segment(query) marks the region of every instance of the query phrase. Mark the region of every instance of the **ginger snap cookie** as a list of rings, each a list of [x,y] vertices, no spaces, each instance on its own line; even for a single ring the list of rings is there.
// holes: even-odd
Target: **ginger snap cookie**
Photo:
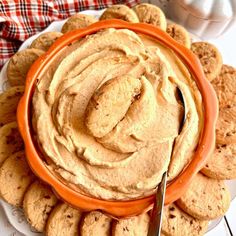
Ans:
[[[160,8],[154,5],[146,3],[142,3],[140,4],[139,4],[134,7],[134,11],[135,11],[138,17],[140,22],[151,24],[159,27],[163,30],[165,31],[167,26],[166,18],[164,14]]]
[[[24,144],[20,134],[18,130],[18,127],[16,122],[12,122],[5,125],[0,128],[0,166],[4,160],[9,156],[15,153],[24,149]]]
[[[216,147],[212,156],[210,157],[205,165],[201,171],[203,173],[209,177],[221,180],[230,179],[235,179],[236,177],[236,143],[232,144],[216,144]]]
[[[118,19],[126,21],[133,23],[138,23],[139,21],[138,17],[134,11],[126,5],[118,4],[119,5],[114,5],[106,9],[100,17],[99,19],[101,20],[112,19]]]
[[[181,209],[174,204],[170,204],[164,208],[164,213],[162,223],[162,234],[166,236],[184,236],[182,235],[200,236],[204,235],[208,227],[208,221],[207,221],[196,219],[182,211]]]
[[[219,144],[227,144],[236,143],[236,107],[225,107],[219,109],[219,114],[216,127],[216,143]]]
[[[147,235],[149,226],[150,218],[147,212],[138,216],[133,217],[125,219],[121,219],[118,221],[114,221],[112,225],[112,236],[127,236],[131,235],[138,236],[142,236]]]
[[[39,50],[47,51],[50,47],[57,39],[63,35],[61,32],[46,32],[40,35],[31,43],[30,48],[41,49]]]
[[[192,47],[191,46],[191,39],[189,35],[189,34],[185,28],[180,25],[173,23],[168,23],[167,26],[166,32],[174,39],[179,43],[183,45],[188,48]]]
[[[24,151],[19,151],[8,157],[4,162],[0,168],[0,195],[5,201],[14,206],[21,206],[22,204],[24,195],[29,185],[33,182],[34,178],[34,176],[29,167],[27,163]]]
[[[211,220],[224,215],[229,207],[231,199],[230,193],[225,184],[224,181],[210,178],[200,173],[198,173],[193,180],[188,189],[182,197],[177,201],[177,205],[183,210],[190,215],[196,218],[203,220]]]
[[[35,181],[35,182],[31,184],[29,188],[25,194],[23,202],[23,208],[27,219],[31,226],[35,228],[38,232],[42,232],[45,228],[48,217],[53,208],[57,203],[57,199],[56,197],[51,190],[50,187],[43,184],[38,181]]]
[[[12,86],[24,85],[25,84],[26,76],[31,66],[36,60],[36,59],[44,53],[44,51],[39,49],[32,48],[28,48],[18,52],[12,57],[11,58],[8,64],[7,69],[7,77],[10,84]]]
[[[222,65],[222,58],[221,54],[217,48],[213,45],[207,42],[195,42],[191,44],[191,49],[192,51],[199,59],[203,68],[204,73],[207,79],[210,81],[214,80],[220,73]]]
[[[217,94],[217,95],[219,102],[220,107],[233,106],[235,106],[236,104],[236,85],[235,87],[236,79],[236,68],[227,65],[223,65],[219,76],[215,79],[212,82],[212,84]]]
[[[87,213],[81,221],[80,228],[80,232],[81,236],[98,236],[96,235],[110,236],[111,229],[111,225],[112,219],[104,214],[98,211],[92,211],[88,213]]]
[[[89,15],[81,14],[76,14],[72,16],[65,22],[65,23],[62,27],[61,31],[63,34],[71,31],[74,30],[86,27],[98,21],[97,20],[95,17]]]
[[[60,204],[56,206],[50,214],[49,219],[48,217],[46,228],[46,233],[45,231],[46,236],[64,236],[66,235],[71,236],[75,236],[79,235],[79,229],[78,225],[82,215],[81,211],[78,210],[71,207],[67,204],[64,203],[60,203]]]
[[[85,123],[89,131],[93,136],[98,138],[102,137],[111,131],[116,125],[126,114],[135,97],[136,96],[141,93],[141,89],[142,85],[140,80],[129,76],[124,76],[109,80],[100,87],[95,93],[91,99],[87,107],[87,114]],[[119,97],[119,99],[116,98]]]
[[[24,92],[24,87],[22,86],[17,86],[8,89],[2,93],[0,95],[0,127],[6,124],[16,120],[16,112],[18,104],[18,103]]]

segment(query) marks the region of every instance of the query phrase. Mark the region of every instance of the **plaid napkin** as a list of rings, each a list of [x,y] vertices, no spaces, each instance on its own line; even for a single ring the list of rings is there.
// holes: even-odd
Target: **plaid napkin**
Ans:
[[[114,4],[125,4],[131,7],[139,2],[139,0],[53,0],[36,0],[0,0],[0,70],[3,65],[18,49],[22,42],[26,40],[29,37],[41,31],[49,25],[52,21],[61,20],[67,18],[76,13],[80,11],[91,9],[96,10],[102,9]]]

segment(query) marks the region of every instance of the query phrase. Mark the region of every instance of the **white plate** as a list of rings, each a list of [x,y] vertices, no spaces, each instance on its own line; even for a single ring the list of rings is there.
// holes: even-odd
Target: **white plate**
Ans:
[[[34,232],[34,231],[27,222],[21,209],[14,207],[13,207],[1,200],[0,199],[0,204],[3,208],[5,212],[6,216],[11,224],[21,233],[28,236],[43,236],[41,235],[43,234]],[[41,34],[45,32],[54,31],[60,31],[62,26],[66,20],[61,20],[63,21],[56,21],[52,23],[43,31],[29,38],[23,43],[19,49],[20,50],[22,50],[28,47],[32,42],[35,39]],[[1,72],[0,75],[0,92],[5,90],[8,86],[6,78],[7,78],[6,74],[7,62],[3,67]],[[226,181],[227,185],[229,187],[231,194],[233,200],[236,196],[236,180],[229,180],[231,181]],[[89,15],[92,15],[98,18],[104,10],[97,11],[93,10],[82,11],[81,13]],[[214,228],[219,224],[222,219],[223,218],[219,218],[219,219],[212,221],[209,225],[208,232]],[[200,39],[198,38],[194,38],[198,40]],[[192,37],[194,37],[193,34]],[[207,233],[206,236],[208,235]]]

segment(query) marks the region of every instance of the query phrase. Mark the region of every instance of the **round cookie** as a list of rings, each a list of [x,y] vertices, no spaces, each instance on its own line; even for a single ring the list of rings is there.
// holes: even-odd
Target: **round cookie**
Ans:
[[[24,87],[22,86],[17,86],[8,89],[0,95],[0,127],[6,124],[16,120],[16,112],[18,104],[18,103],[24,92]]]
[[[4,160],[5,161],[6,158],[14,153],[24,149],[24,143],[18,130],[17,124],[16,122],[12,122],[5,125],[0,128],[0,166]]]
[[[31,171],[26,161],[25,155],[24,151],[20,151],[15,153],[6,159],[4,163],[2,165],[0,169],[0,195],[5,201],[14,206],[21,206],[22,204],[24,195],[29,185],[33,182],[34,178],[34,176]]]
[[[200,173],[198,173],[193,180],[188,189],[182,197],[177,201],[177,205],[183,210],[190,215],[196,218],[203,220],[211,220],[223,216],[229,207],[231,199],[230,193],[225,184],[224,181],[213,179],[206,176]]]
[[[166,236],[183,236],[187,235],[196,236],[203,236],[206,231],[208,227],[208,221],[199,220],[192,217],[184,212],[180,209],[174,204],[169,204],[171,205],[166,206],[164,210],[164,213],[162,223],[162,234]]]
[[[174,39],[179,43],[183,45],[188,48],[192,47],[191,46],[191,40],[189,34],[185,28],[180,25],[173,23],[168,23],[167,26],[166,32]]]
[[[229,179],[235,179],[236,177],[236,143],[232,144],[225,144],[223,145],[217,144],[214,153],[211,157],[207,162],[201,172],[208,176],[208,177],[222,180]]]
[[[92,211],[88,213],[87,213],[82,220],[80,226],[80,232],[81,236],[98,236],[96,235],[110,236],[111,227],[111,223],[112,219],[104,214],[98,211]]]
[[[164,14],[161,9],[154,5],[146,3],[142,3],[140,4],[139,4],[134,7],[134,11],[135,11],[138,17],[140,22],[151,24],[159,27],[163,30],[165,31],[167,26],[166,18]]]
[[[26,76],[31,66],[36,60],[36,59],[44,53],[42,50],[33,48],[29,48],[18,52],[12,57],[11,58],[8,64],[7,69],[7,74],[8,80],[11,86],[23,85],[25,84]]]
[[[114,221],[112,225],[112,236],[130,236],[128,235],[140,236],[147,235],[148,231],[150,218],[148,214],[149,213],[144,213],[144,214],[126,219],[122,219],[118,221]]]
[[[223,65],[219,76],[215,79],[212,82],[212,84],[217,94],[217,95],[219,102],[220,107],[233,106],[235,106],[236,104],[236,85],[235,87],[236,79],[236,68],[226,65]]]
[[[47,51],[56,40],[63,35],[61,32],[46,32],[42,34],[41,34],[31,43],[30,48],[41,49],[39,50]]]
[[[192,42],[191,49],[192,51],[199,59],[203,68],[203,70],[207,79],[210,81],[214,80],[220,73],[222,65],[222,58],[221,54],[217,48],[213,45],[207,42],[194,42],[193,44]]]
[[[99,19],[101,20],[114,19],[118,19],[126,21],[133,23],[138,23],[139,21],[138,17],[134,11],[127,6],[125,5],[117,4],[119,5],[114,5],[106,9],[100,17]]]
[[[109,133],[126,114],[130,106],[135,99],[135,96],[137,96],[141,93],[141,89],[142,85],[140,80],[127,75],[123,76],[109,80],[100,87],[94,94],[89,103],[87,107],[87,114],[86,118],[85,123],[90,133],[95,137],[100,138]],[[119,97],[119,99],[116,98]]]
[[[75,236],[79,235],[79,229],[78,225],[81,218],[82,213],[79,210],[75,209],[64,203],[60,203],[62,204],[57,205],[50,214],[49,219],[48,217],[46,228],[46,233],[45,231],[46,236],[65,236],[63,235]]]
[[[62,27],[61,31],[63,34],[71,31],[74,30],[86,27],[98,21],[97,20],[97,19],[92,16],[83,14],[76,14],[72,16],[65,22],[65,23]]]
[[[225,108],[220,108],[219,113],[219,115],[216,127],[216,143],[219,144],[227,144],[236,143],[236,107],[223,107]]]
[[[31,226],[35,228],[38,232],[43,232],[44,228],[45,228],[48,217],[50,213],[53,208],[57,203],[57,199],[49,187],[43,184],[38,181],[35,181],[29,188],[25,194],[23,202],[23,208],[27,219]]]

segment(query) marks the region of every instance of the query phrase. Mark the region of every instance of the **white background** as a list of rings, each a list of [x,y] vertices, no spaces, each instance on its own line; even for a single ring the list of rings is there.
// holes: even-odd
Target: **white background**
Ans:
[[[223,58],[224,65],[225,64],[234,65],[236,68],[236,25],[235,25],[226,32],[226,33],[219,37],[215,39],[209,40],[207,41],[211,42],[216,45],[219,50],[221,51]]]

